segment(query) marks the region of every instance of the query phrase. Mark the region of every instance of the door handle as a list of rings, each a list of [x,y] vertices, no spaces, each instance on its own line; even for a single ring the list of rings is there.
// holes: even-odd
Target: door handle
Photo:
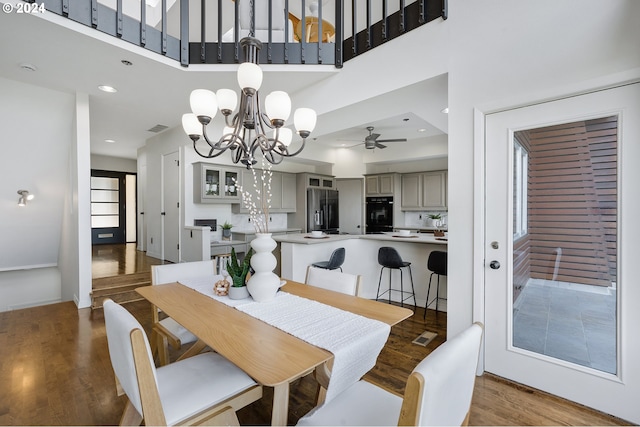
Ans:
[[[492,260],[489,265],[491,269],[492,269],[496,270],[500,268],[500,263],[496,260]]]

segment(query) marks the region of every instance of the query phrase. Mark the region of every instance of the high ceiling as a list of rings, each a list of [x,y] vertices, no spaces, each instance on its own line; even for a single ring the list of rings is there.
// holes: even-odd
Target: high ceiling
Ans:
[[[0,17],[0,26],[5,37],[0,38],[0,49],[3,53],[0,68],[1,77],[69,93],[89,93],[91,117],[91,153],[103,155],[135,159],[138,150],[154,133],[148,130],[157,125],[170,127],[180,126],[181,114],[189,111],[188,96],[192,89],[203,87],[215,90],[222,87],[237,88],[235,65],[200,65],[183,68],[178,63],[50,13],[46,20],[35,16],[2,13]],[[349,146],[362,142],[367,134],[366,126],[374,126],[381,139],[402,138],[413,139],[446,133],[446,118],[438,117],[432,113],[446,106],[446,76],[426,83],[437,96],[433,97],[418,108],[430,111],[416,113],[409,103],[406,114],[396,114],[371,122],[367,121],[367,109],[404,102],[402,93],[392,93],[320,117],[318,125],[312,136],[318,143],[331,147]],[[265,77],[261,92],[266,93],[272,90],[286,90],[291,94],[341,71],[332,66],[264,66]],[[118,93],[106,93],[99,90],[98,85],[109,85],[118,89]],[[77,31],[90,32],[91,36],[78,36]],[[36,71],[29,71],[23,64],[35,66]],[[123,65],[122,60],[131,61],[131,66]],[[431,114],[434,120],[424,120]]]

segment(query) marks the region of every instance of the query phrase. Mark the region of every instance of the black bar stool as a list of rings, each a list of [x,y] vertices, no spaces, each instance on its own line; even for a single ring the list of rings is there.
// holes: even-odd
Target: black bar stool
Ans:
[[[427,308],[431,303],[436,302],[436,311],[438,311],[438,304],[439,300],[446,300],[446,298],[439,298],[439,282],[440,276],[447,276],[447,252],[441,251],[432,251],[429,256],[427,266],[428,270],[432,272],[430,276],[423,318],[426,318],[426,314]],[[436,296],[433,300],[429,301],[432,277],[435,273],[438,276],[436,292]]]
[[[345,260],[345,255],[346,253],[345,248],[336,248],[332,253],[328,261],[321,261],[313,263],[312,262],[312,266],[316,267],[330,270],[339,269],[342,271],[342,267],[341,267]]]
[[[404,301],[412,297],[414,300],[414,307],[417,305],[415,295],[411,269],[411,262],[404,262],[394,247],[380,247],[378,254],[378,262],[381,266],[379,281],[376,299],[377,300],[386,293],[388,293],[389,303],[391,303],[391,291],[401,292],[401,306],[403,306]],[[400,270],[401,280],[401,285],[400,290],[392,289],[391,284],[391,276],[394,269]],[[411,292],[403,290],[403,277],[402,268],[404,267],[408,267],[411,280]],[[383,271],[386,267],[389,269],[389,289],[381,293],[380,292],[380,285]],[[408,294],[406,298],[403,295]]]

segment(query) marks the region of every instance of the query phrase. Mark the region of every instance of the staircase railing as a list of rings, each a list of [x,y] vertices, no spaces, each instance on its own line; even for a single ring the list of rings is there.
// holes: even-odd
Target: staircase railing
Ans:
[[[255,3],[251,18],[265,20],[263,16],[256,16],[256,9],[261,12],[267,3],[268,16],[266,26],[260,27],[260,38],[263,42],[263,48],[260,52],[260,63],[287,64],[327,64],[341,68],[344,62],[437,18],[447,19],[447,0],[255,0],[251,3],[264,2],[257,9]],[[241,17],[239,3],[244,0],[28,0],[27,3],[44,3],[47,10],[180,62],[184,66],[197,63],[224,64],[236,63],[242,61],[242,51],[238,40],[242,38]],[[276,28],[277,14],[283,12],[287,20],[283,28]]]

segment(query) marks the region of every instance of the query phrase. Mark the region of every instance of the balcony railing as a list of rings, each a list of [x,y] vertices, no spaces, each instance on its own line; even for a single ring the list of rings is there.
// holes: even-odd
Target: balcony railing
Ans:
[[[344,62],[437,18],[447,19],[447,0],[253,0],[253,9],[248,8],[249,0],[29,0],[30,3],[44,3],[47,10],[178,61],[184,66],[200,63],[215,64],[228,64],[242,62],[242,50],[238,41],[247,34],[251,23],[255,31],[255,36],[263,41],[259,62],[278,64],[327,64],[342,67]]]

